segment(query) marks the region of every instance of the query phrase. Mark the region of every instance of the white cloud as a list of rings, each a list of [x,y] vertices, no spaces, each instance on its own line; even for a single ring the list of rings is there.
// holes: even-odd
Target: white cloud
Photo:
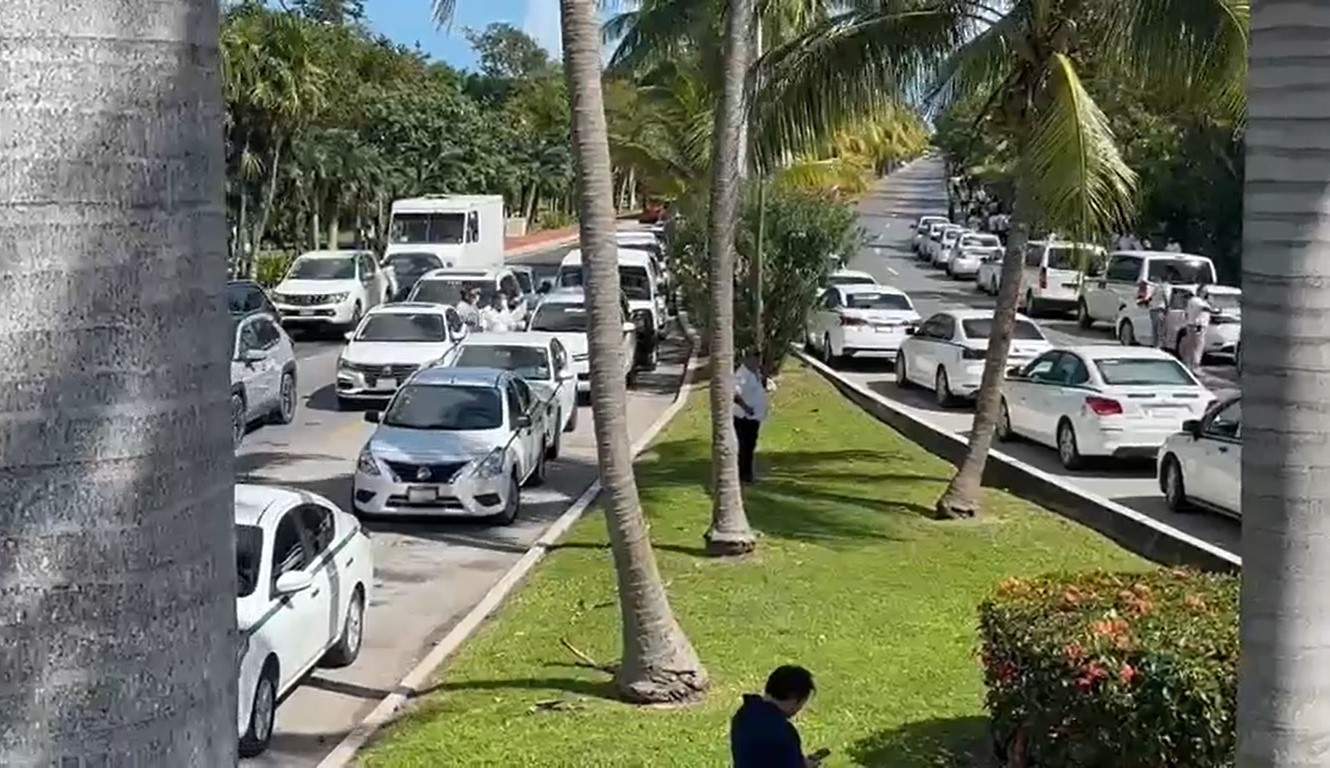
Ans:
[[[540,44],[555,58],[561,57],[560,7],[558,0],[528,0],[523,25],[524,31]]]

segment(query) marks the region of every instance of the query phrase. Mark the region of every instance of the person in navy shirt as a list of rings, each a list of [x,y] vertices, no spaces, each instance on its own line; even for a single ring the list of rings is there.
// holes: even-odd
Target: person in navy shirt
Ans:
[[[734,768],[815,768],[826,755],[826,751],[805,757],[798,731],[790,721],[805,705],[815,690],[812,674],[803,667],[788,665],[779,667],[771,673],[766,682],[764,695],[744,694],[741,706],[732,718],[730,737]]]

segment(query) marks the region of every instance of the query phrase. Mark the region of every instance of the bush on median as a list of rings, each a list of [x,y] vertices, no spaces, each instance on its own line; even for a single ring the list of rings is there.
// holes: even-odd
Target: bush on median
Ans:
[[[1238,647],[1238,577],[1175,570],[1142,573],[1094,573],[1007,580],[979,608],[985,683],[995,742],[1013,765],[1094,768],[1216,767],[1234,764]]]

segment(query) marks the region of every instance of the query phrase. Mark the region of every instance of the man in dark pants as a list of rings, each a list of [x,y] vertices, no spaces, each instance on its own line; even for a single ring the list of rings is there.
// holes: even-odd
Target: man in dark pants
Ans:
[[[814,684],[810,671],[798,666],[780,666],[767,679],[764,695],[745,694],[741,706],[732,719],[730,734],[734,768],[812,768],[820,764],[829,752],[824,750],[809,756],[803,754],[800,736],[790,720],[804,707],[814,691]]]
[[[761,372],[761,365],[756,355],[750,351],[745,356],[742,364],[735,374],[735,390],[733,414],[739,453],[739,474],[742,482],[754,482],[754,455],[761,423],[766,419],[768,408],[768,396],[765,377]]]

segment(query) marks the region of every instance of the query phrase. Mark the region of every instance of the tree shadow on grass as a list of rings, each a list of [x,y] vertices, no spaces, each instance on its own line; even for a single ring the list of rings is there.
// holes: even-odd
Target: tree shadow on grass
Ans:
[[[443,682],[421,691],[416,695],[468,691],[550,691],[617,702],[621,701],[612,681],[606,676],[605,680],[597,681],[572,677],[547,677],[543,678],[471,680],[454,682]]]
[[[972,716],[966,717],[929,719],[873,734],[850,745],[846,752],[856,765],[888,768],[996,768],[997,764],[994,758],[988,736],[988,718]]]

